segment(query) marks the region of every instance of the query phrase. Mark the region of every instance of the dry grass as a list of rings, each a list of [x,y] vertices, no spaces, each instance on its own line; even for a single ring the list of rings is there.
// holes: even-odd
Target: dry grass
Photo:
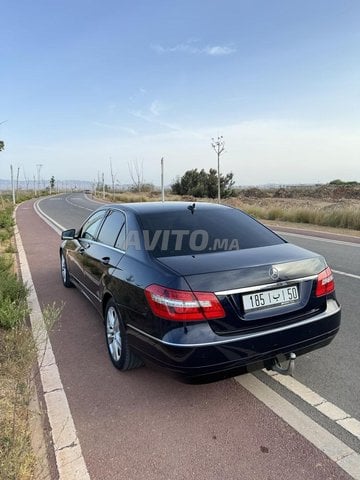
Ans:
[[[333,191],[331,196],[313,197],[301,197],[298,188],[293,192],[288,187],[285,198],[274,197],[272,193],[266,190],[252,189],[243,194],[224,200],[223,203],[231,205],[241,209],[261,220],[271,220],[310,225],[356,230],[360,231],[360,200],[356,198],[334,198]],[[162,200],[159,192],[145,193],[122,192],[114,195],[107,194],[105,201],[123,203],[158,201]],[[166,201],[203,201],[216,202],[212,199],[200,199],[190,196],[180,196],[166,193]]]
[[[36,459],[31,446],[31,434],[29,426],[29,405],[31,394],[31,368],[35,355],[35,348],[31,333],[26,325],[22,324],[11,330],[0,330],[0,418],[0,471],[2,480],[24,480],[33,479]]]
[[[31,439],[29,425],[29,404],[31,391],[30,384],[32,367],[35,356],[35,348],[31,332],[26,323],[28,313],[27,302],[27,289],[16,277],[13,260],[14,256],[12,206],[6,198],[2,197],[0,205],[0,274],[1,278],[0,291],[0,464],[1,480],[26,480],[34,478],[35,457],[31,447]]]
[[[32,450],[30,423],[30,401],[34,392],[34,367],[37,355],[35,341],[28,320],[29,311],[27,303],[28,289],[17,276],[14,260],[13,220],[12,216],[13,208],[9,201],[2,195],[0,205],[0,356],[0,480],[26,480],[35,479],[37,462],[36,453]],[[61,313],[62,307],[54,304],[43,309],[44,321],[49,330]]]
[[[232,199],[231,204],[240,208],[259,219],[288,222],[301,224],[312,225],[345,229],[360,230],[360,201],[356,200],[346,200],[330,201],[311,199],[273,199],[269,198],[265,199],[248,199]]]

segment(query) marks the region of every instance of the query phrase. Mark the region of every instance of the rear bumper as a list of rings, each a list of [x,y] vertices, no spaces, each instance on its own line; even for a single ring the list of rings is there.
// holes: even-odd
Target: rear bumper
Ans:
[[[224,378],[263,368],[276,358],[286,357],[292,352],[300,355],[327,345],[332,341],[339,329],[341,317],[341,308],[335,299],[328,299],[326,310],[320,314],[298,323],[275,328],[270,328],[265,331],[234,336],[220,336],[215,334],[206,323],[196,324],[183,328],[174,330],[162,339],[152,337],[130,325],[128,330],[130,346],[145,359],[161,367],[190,381],[209,381],[220,378]]]

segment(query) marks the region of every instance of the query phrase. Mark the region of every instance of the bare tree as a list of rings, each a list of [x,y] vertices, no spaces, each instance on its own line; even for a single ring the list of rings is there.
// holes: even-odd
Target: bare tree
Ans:
[[[19,178],[20,172],[20,168],[18,165],[17,169],[16,182],[16,193],[18,193],[19,187]]]
[[[220,157],[223,152],[224,152],[225,148],[225,142],[223,138],[223,136],[218,136],[217,139],[212,138],[212,142],[211,145],[217,155],[217,170],[218,190],[218,203],[220,203],[221,198],[221,194],[220,169]]]
[[[141,192],[142,189],[144,184],[143,165],[143,161],[140,162],[136,159],[128,163],[129,172],[131,180],[132,180],[133,186],[134,191],[139,192]]]
[[[29,190],[29,185],[30,181],[27,176],[25,170],[23,166],[23,176],[25,181],[26,189],[27,190]]]
[[[113,202],[115,199],[115,191],[116,175],[113,170],[112,161],[111,156],[110,158],[110,171],[111,175],[112,189],[112,196]]]

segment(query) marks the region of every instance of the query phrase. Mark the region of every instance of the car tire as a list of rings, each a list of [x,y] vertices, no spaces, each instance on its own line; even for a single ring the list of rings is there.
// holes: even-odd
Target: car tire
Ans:
[[[63,284],[66,288],[71,288],[74,286],[70,279],[70,277],[68,269],[66,260],[64,255],[61,251],[60,257],[61,271],[61,276]]]
[[[108,352],[113,365],[118,369],[124,371],[140,367],[144,362],[135,354],[131,350],[128,344],[128,340],[125,325],[113,299],[110,299],[106,305],[105,314],[105,334]]]

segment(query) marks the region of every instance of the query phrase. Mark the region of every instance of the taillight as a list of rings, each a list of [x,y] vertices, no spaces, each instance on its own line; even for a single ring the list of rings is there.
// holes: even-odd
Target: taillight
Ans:
[[[315,293],[316,297],[320,297],[331,293],[335,290],[335,283],[332,271],[331,271],[330,267],[327,267],[326,269],[319,273],[317,279],[317,283]]]
[[[204,292],[194,292],[171,289],[154,284],[149,286],[145,290],[145,294],[149,305],[154,315],[158,316],[162,318],[174,321],[185,321],[183,322],[205,320],[225,317],[225,313],[219,301],[214,293]]]

